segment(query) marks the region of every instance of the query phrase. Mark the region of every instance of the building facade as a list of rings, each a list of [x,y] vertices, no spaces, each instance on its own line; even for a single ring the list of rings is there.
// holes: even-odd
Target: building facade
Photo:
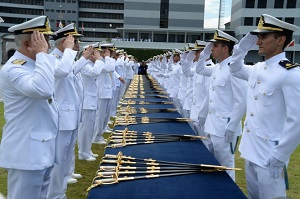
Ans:
[[[229,28],[235,31],[236,38],[240,40],[246,33],[256,28],[258,24],[261,14],[268,14],[276,17],[279,19],[295,25],[300,27],[300,0],[232,0],[231,19],[230,23]],[[294,32],[295,46],[285,48],[287,52],[287,57],[290,61],[300,63],[300,31]],[[262,61],[262,57],[257,56],[257,51],[250,51],[246,58],[246,62],[255,62]]]

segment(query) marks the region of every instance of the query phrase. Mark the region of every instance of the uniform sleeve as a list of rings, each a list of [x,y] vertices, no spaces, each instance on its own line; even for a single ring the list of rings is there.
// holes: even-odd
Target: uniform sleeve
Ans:
[[[232,130],[230,131],[236,132],[238,125],[245,114],[246,113],[247,101],[247,97],[246,99],[247,93],[247,82],[243,80],[237,78],[230,75],[231,83],[231,87],[233,95],[234,103],[233,110],[231,116],[230,121],[227,125],[227,129]]]
[[[214,68],[214,66],[206,66],[205,61],[205,59],[204,58],[200,58],[200,59],[197,64],[196,69],[197,74],[210,77],[212,75]]]
[[[73,67],[73,63],[77,53],[78,52],[71,49],[67,48],[64,51],[62,58],[59,60],[57,59],[55,63],[55,75],[59,77],[67,77],[71,71]]]
[[[182,66],[183,73],[188,77],[192,77],[194,76],[194,72],[196,71],[192,70],[193,61],[185,61]]]
[[[300,108],[299,104],[300,94],[300,72],[299,68],[295,68],[288,71],[283,83],[281,87],[284,97],[286,107],[286,111],[287,118],[284,125],[281,138],[278,145],[274,149],[271,154],[275,158],[283,162],[287,161],[295,149],[296,149],[300,142]],[[280,114],[285,114],[283,113],[277,113]]]
[[[39,53],[36,55],[36,59],[34,73],[26,71],[21,67],[11,67],[6,73],[6,77],[17,90],[22,94],[29,97],[40,99],[47,99],[53,95],[54,89],[54,69],[53,64],[56,58],[55,56],[44,53]]]
[[[83,56],[73,64],[73,69],[74,75],[75,75],[81,71],[82,67],[88,63],[89,63],[89,60],[84,58]]]
[[[101,72],[104,66],[104,63],[102,61],[98,60],[97,59],[95,63],[93,63],[91,62],[83,66],[82,71],[81,69],[81,74],[87,76],[91,76],[91,77],[100,75]]]

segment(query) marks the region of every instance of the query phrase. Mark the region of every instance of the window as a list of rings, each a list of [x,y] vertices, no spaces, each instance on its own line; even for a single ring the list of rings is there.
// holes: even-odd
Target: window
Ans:
[[[254,8],[255,2],[255,0],[246,0],[246,8]]]
[[[287,0],[287,6],[285,7],[290,8],[296,8],[297,0]]]
[[[257,8],[266,8],[267,2],[267,0],[258,0],[258,3]]]
[[[294,18],[285,18],[285,22],[289,23],[294,24]]]
[[[245,17],[244,20],[244,25],[247,26],[252,26],[253,24],[253,18],[251,17]]]
[[[274,8],[283,8],[284,1],[282,0],[275,0],[274,4]]]

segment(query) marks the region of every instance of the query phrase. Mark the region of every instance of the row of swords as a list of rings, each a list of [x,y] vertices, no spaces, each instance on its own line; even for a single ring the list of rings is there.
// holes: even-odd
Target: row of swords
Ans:
[[[111,184],[115,184],[124,181],[153,178],[173,176],[192,174],[201,173],[220,172],[228,170],[242,170],[239,168],[231,168],[223,166],[215,165],[201,164],[187,163],[156,160],[150,158],[146,159],[140,158],[136,158],[129,156],[124,156],[121,151],[117,155],[107,154],[101,159],[100,165],[92,184],[87,191],[95,187],[102,185]]]
[[[188,135],[166,134],[157,133],[145,132],[129,131],[127,127],[123,130],[116,130],[109,135],[108,139],[108,143],[107,148],[113,148],[124,147],[132,145],[148,144],[157,143],[171,142],[182,141],[198,140],[207,139],[207,137],[203,136]]]

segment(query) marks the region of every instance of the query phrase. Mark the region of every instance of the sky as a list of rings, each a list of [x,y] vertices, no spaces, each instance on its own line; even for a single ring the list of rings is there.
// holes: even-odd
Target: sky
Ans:
[[[205,17],[204,24],[204,28],[218,28],[218,22],[219,10],[219,6],[220,0],[205,0],[205,4],[204,19]],[[231,10],[231,6],[232,0],[222,0],[223,4],[223,8],[224,18],[221,20],[225,23],[222,23],[220,28],[224,28],[224,24],[230,21]]]

